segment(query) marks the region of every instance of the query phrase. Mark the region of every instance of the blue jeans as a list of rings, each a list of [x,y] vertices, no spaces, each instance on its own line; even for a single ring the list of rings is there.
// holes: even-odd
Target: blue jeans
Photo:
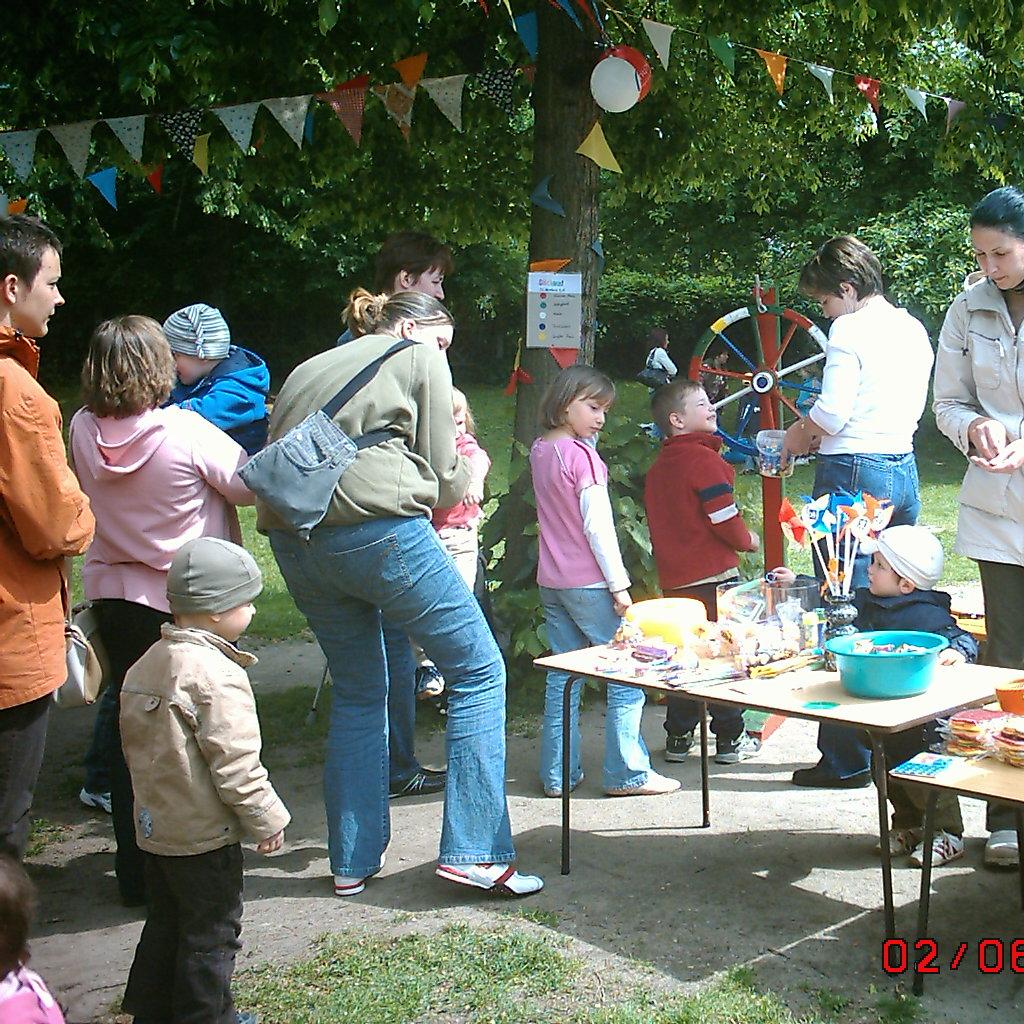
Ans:
[[[332,677],[332,698],[324,777],[330,863],[333,874],[363,877],[377,873],[389,836],[387,709],[389,681],[383,634],[383,616],[419,644],[444,675],[450,696],[446,740],[448,771],[439,859],[444,864],[505,863],[515,859],[505,793],[505,670],[503,660],[479,607],[426,518],[393,517],[350,526],[316,528],[307,542],[286,531],[270,531],[270,542],[288,588],[326,654]]]
[[[860,490],[877,498],[887,498],[893,501],[894,509],[890,525],[915,524],[920,510],[919,482],[915,457],[912,452],[904,455],[856,454],[818,455],[816,462],[813,496],[842,491],[854,493]],[[820,764],[834,777],[845,778],[868,771],[871,763],[871,751],[861,732],[847,727],[822,723],[819,727],[818,748],[821,754]],[[867,572],[870,556],[858,552],[852,572],[852,588],[868,586]],[[815,574],[819,580],[824,579],[820,567],[815,557]]]
[[[539,587],[544,610],[549,644],[553,652],[558,654],[608,642],[619,626],[620,618],[615,612],[610,592],[603,588],[554,589]],[[605,790],[638,788],[646,784],[651,768],[649,753],[640,734],[641,718],[645,702],[645,694],[641,689],[608,683],[603,783]],[[540,776],[545,792],[562,791],[562,723],[563,693],[569,674],[551,670],[547,676],[541,743]],[[579,707],[583,682],[581,678],[572,687],[570,738],[570,784],[575,786],[582,777]]]
[[[111,787],[111,772],[109,754],[118,713],[118,694],[115,688],[109,685],[104,688],[96,704],[96,715],[94,721],[92,741],[84,759],[85,774],[84,787],[89,793],[102,794],[109,794]]]
[[[388,723],[389,783],[392,788],[399,789],[411,780],[416,773],[422,770],[414,752],[416,707],[415,678],[415,665],[411,643],[403,630],[384,620],[382,627],[388,678]]]

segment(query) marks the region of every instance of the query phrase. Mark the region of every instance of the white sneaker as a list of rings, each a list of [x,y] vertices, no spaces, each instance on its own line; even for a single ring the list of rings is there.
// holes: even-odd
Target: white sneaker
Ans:
[[[670,794],[680,789],[681,785],[679,780],[661,775],[653,771],[648,772],[646,781],[641,786],[627,789],[606,790],[606,795],[613,797],[632,796],[650,796]]]
[[[965,846],[963,838],[941,830],[933,834],[932,847],[932,867],[944,865],[963,856],[965,851]],[[910,855],[910,861],[914,866],[922,867],[924,856],[924,843],[920,842]]]
[[[540,891],[544,884],[541,877],[519,873],[511,864],[479,863],[466,865],[449,865],[439,864],[436,869],[436,874],[440,877],[456,883],[479,888],[503,895],[512,896],[521,896],[530,895]]]
[[[334,891],[336,896],[343,898],[356,895],[364,891],[366,878],[371,876],[360,877],[356,876],[334,875]],[[379,870],[383,869],[386,861],[386,851],[382,855]]]
[[[1013,868],[1018,866],[1019,855],[1016,830],[1012,829],[1000,829],[992,832],[987,840],[984,853],[984,863],[989,866]]]
[[[97,793],[91,792],[83,787],[79,794],[80,802],[87,807],[99,809],[108,814],[112,813],[110,793]]]

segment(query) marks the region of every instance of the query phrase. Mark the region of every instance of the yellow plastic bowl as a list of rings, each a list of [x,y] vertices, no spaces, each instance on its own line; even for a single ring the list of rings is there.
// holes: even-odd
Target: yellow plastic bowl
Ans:
[[[626,619],[635,625],[648,637],[658,637],[667,643],[684,646],[693,641],[693,627],[708,623],[705,606],[698,600],[687,598],[663,598],[637,602],[626,610]]]

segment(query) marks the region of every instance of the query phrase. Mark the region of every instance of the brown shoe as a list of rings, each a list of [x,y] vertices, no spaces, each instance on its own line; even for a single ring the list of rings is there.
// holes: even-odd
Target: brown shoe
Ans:
[[[671,793],[680,789],[681,784],[678,780],[662,776],[651,770],[643,786],[626,789],[608,790],[605,795],[612,796],[632,796],[661,795]]]

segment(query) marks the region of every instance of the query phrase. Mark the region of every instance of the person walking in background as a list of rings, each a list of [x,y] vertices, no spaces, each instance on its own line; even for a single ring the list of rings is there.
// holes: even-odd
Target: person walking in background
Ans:
[[[69,598],[64,559],[83,553],[91,542],[95,524],[89,502],[70,469],[65,454],[59,406],[36,381],[40,352],[33,339],[45,337],[51,316],[64,301],[58,287],[61,274],[61,243],[53,232],[35,217],[0,217],[0,852],[22,858],[28,838],[33,794],[43,759],[51,696],[66,680],[64,625]]]
[[[920,509],[919,482],[912,441],[925,406],[934,356],[925,326],[906,310],[892,305],[884,296],[881,265],[869,247],[853,236],[839,236],[822,245],[802,270],[799,287],[832,320],[820,393],[807,413],[787,428],[782,459],[805,455],[819,444],[812,495],[864,492],[893,502],[892,526],[915,523]],[[870,749],[861,732],[845,727],[822,723],[818,733],[819,763],[793,772],[792,782],[802,787],[855,788],[870,785]],[[852,588],[867,587],[868,556],[862,552],[844,571],[852,575]],[[820,560],[815,560],[815,574],[823,580]]]

